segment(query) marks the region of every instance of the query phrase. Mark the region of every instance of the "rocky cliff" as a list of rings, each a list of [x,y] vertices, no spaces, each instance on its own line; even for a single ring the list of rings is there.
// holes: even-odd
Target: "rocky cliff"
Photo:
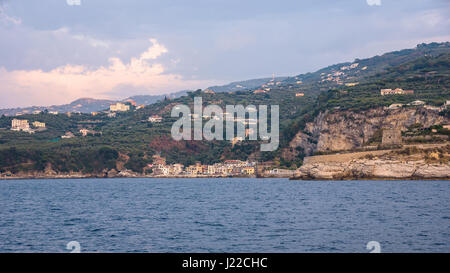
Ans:
[[[449,155],[450,147],[448,144],[446,147],[429,149],[418,149],[414,147],[409,147],[403,150],[387,151],[383,154],[378,151],[373,154],[369,152],[361,153],[355,153],[343,156],[340,160],[336,160],[338,155],[330,156],[322,156],[318,159],[314,157],[305,159],[305,163],[297,172],[295,176],[298,179],[319,179],[317,180],[340,179],[450,179],[450,170]]]
[[[378,108],[360,112],[344,111],[323,112],[318,115],[313,122],[307,123],[303,131],[298,132],[290,143],[290,148],[285,151],[283,155],[286,159],[291,159],[297,155],[302,149],[305,155],[310,155],[316,152],[337,151],[350,150],[361,147],[369,141],[376,131],[385,128],[394,128],[404,130],[408,127],[419,122],[424,127],[429,127],[436,124],[448,124],[449,120],[435,111],[427,109],[423,107],[411,107],[392,110],[388,110],[383,108]]]

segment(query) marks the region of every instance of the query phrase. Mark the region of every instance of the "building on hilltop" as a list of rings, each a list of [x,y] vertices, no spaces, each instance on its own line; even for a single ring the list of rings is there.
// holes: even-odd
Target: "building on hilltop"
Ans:
[[[31,129],[29,124],[28,121],[29,120],[25,120],[13,119],[11,123],[11,130],[14,131],[22,131],[31,134],[35,133],[35,131]]]
[[[35,121],[32,123],[33,127],[38,128],[46,128],[46,124],[42,122],[36,121]]]
[[[93,135],[97,134],[97,132],[92,130],[86,129],[80,129],[79,132],[83,135],[81,136],[86,137],[88,135]]]
[[[11,130],[14,131],[22,131],[31,134],[35,133],[35,131],[31,129],[29,124],[28,121],[29,120],[25,120],[13,119],[11,123]]]
[[[149,122],[154,123],[161,123],[163,119],[161,116],[157,115],[153,115],[149,117],[148,120]]]
[[[20,131],[29,128],[29,125],[28,120],[25,120],[13,119],[11,124],[11,130],[16,131]]]
[[[380,93],[382,96],[387,95],[399,95],[414,94],[414,90],[404,90],[400,88],[396,88],[397,89],[382,89],[381,88]]]
[[[110,105],[110,111],[115,112],[122,112],[129,111],[130,109],[130,105],[129,105],[122,103],[118,102],[118,103]]]
[[[205,89],[203,92],[206,94],[215,94],[215,92],[213,90],[209,89]]]
[[[255,94],[263,93],[266,93],[266,91],[262,89],[258,89],[253,92]]]

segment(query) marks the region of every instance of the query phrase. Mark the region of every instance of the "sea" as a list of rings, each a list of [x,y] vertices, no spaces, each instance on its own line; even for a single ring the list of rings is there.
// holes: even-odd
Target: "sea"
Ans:
[[[0,181],[0,252],[51,253],[85,252],[130,253],[242,253],[246,252],[267,253],[333,253],[337,252],[368,253],[373,250],[374,241],[380,252],[450,252],[450,183],[446,181],[305,181],[282,179],[257,179],[235,178],[194,179],[124,178],[120,179],[80,179],[8,180]]]

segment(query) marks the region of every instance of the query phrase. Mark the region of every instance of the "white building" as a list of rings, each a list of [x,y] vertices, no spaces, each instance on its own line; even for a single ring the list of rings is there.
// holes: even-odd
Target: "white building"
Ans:
[[[205,89],[203,92],[207,94],[215,94],[215,92],[213,90],[209,89]]]
[[[185,167],[181,164],[174,164],[169,167],[169,173],[172,175],[178,175],[182,173],[184,168]]]
[[[22,131],[31,134],[35,133],[35,131],[31,129],[29,124],[28,121],[29,120],[25,120],[13,119],[12,121],[11,130],[14,131]]]
[[[13,119],[11,125],[11,130],[16,131],[23,131],[30,128],[30,126],[28,122],[28,120],[25,120]]]
[[[215,165],[208,165],[208,167],[207,174],[212,175],[216,174],[218,171],[219,170],[217,170]]]
[[[408,104],[409,105],[416,106],[425,105],[425,102],[420,100],[415,100],[417,101],[414,101]]]
[[[397,89],[382,89],[381,88],[380,93],[382,96],[389,95],[401,95],[414,94],[414,90],[404,90],[400,88],[395,88]]]
[[[85,129],[81,129],[79,132],[81,133],[83,137],[85,137],[89,134],[93,134],[92,135],[96,133],[96,132],[91,130]]]
[[[46,124],[42,122],[36,121],[35,121],[32,123],[33,127],[38,128],[46,128]]]
[[[153,115],[149,117],[148,120],[149,122],[156,123],[161,123],[163,119],[161,116],[155,115]]]
[[[128,111],[130,110],[130,106],[126,104],[118,102],[118,103],[110,105],[110,111],[115,112],[123,112]]]

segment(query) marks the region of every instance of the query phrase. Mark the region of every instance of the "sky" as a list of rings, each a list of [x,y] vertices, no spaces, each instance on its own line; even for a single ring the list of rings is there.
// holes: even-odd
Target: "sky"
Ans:
[[[278,76],[291,76],[313,71],[329,65],[382,54],[390,51],[416,47],[418,43],[450,41],[450,0],[318,0],[314,1],[292,0],[157,0],[0,0],[0,108],[7,108],[43,105],[65,104],[79,98],[120,99],[135,95],[163,94],[188,89],[195,89],[247,79],[270,77],[273,73]]]

